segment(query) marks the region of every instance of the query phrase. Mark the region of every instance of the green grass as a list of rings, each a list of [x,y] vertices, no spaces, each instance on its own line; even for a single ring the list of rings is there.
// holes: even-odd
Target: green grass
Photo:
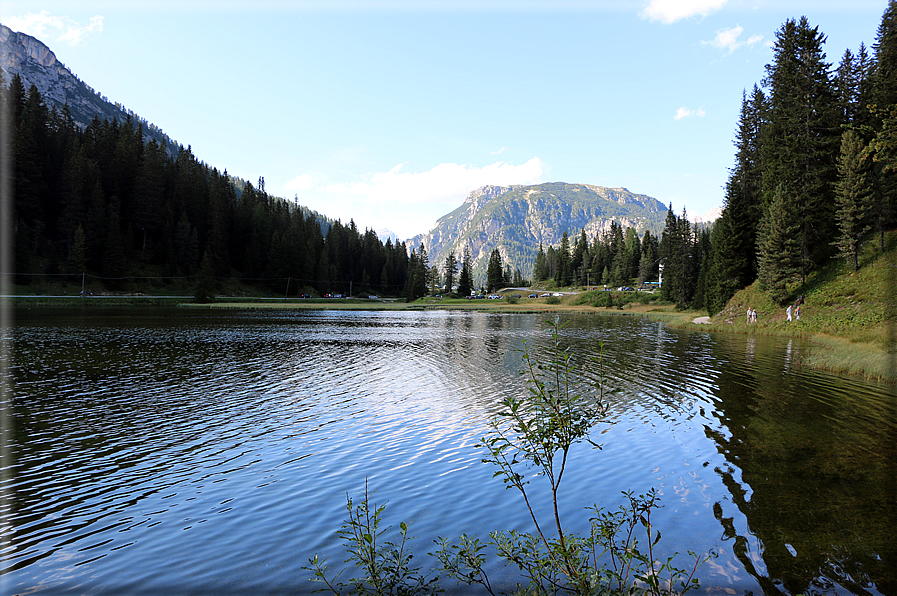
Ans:
[[[803,286],[795,284],[785,305],[776,304],[755,284],[737,293],[722,312],[713,317],[714,329],[808,338],[815,346],[803,360],[803,364],[811,367],[863,375],[867,377],[897,381],[895,366],[895,315],[897,311],[897,230],[886,235],[886,249],[882,254],[876,241],[867,242],[862,250],[860,270],[855,273],[841,260],[833,260],[812,274]],[[801,310],[801,321],[787,322],[786,307],[802,294],[806,298]],[[747,325],[745,313],[748,307],[756,308],[759,320],[756,325]]]

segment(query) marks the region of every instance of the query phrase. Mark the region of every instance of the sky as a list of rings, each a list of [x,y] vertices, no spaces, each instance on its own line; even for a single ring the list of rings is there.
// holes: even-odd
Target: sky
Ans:
[[[432,230],[437,219],[460,206],[467,195],[478,186],[562,182],[628,188],[695,217],[723,204],[725,183],[734,161],[734,138],[743,92],[762,82],[776,33],[787,19],[804,16],[826,36],[826,59],[836,67],[846,49],[871,48],[888,0],[555,0],[278,0],[29,1],[0,0],[0,23],[42,40],[73,73],[98,91],[155,124],[209,165],[255,183],[263,176],[267,193],[290,199],[344,223],[352,219],[360,229],[389,229],[403,239]]]

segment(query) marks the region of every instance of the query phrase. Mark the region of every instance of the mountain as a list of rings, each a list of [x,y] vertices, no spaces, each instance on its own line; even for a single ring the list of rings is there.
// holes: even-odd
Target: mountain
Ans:
[[[697,224],[708,224],[720,218],[722,213],[722,207],[715,207],[700,215],[690,216],[692,223]]]
[[[29,35],[13,31],[0,23],[0,64],[3,70],[4,86],[8,85],[13,76],[17,74],[21,77],[26,91],[34,85],[49,108],[61,109],[68,104],[73,121],[83,129],[95,118],[124,121],[130,117],[136,123],[141,123],[146,139],[153,138],[172,155],[177,155],[178,145],[160,129],[118,103],[113,103],[82,81],[69,70],[44,43]]]
[[[397,244],[399,241],[398,236],[393,232],[387,228],[382,228],[376,231],[377,236],[381,242],[385,243],[389,239],[393,245]]]
[[[625,227],[633,227],[640,233],[647,228],[653,233],[662,231],[668,207],[648,195],[636,194],[624,188],[609,188],[591,185],[556,182],[529,186],[484,186],[471,192],[460,207],[439,219],[435,228],[425,235],[418,235],[409,241],[409,249],[424,244],[431,266],[436,265],[441,270],[447,256],[451,251],[460,256],[466,246],[470,248],[475,280],[483,280],[490,253],[497,247],[504,263],[513,270],[519,268],[523,276],[530,276],[539,246],[559,245],[565,230],[573,243],[583,228],[590,241],[595,234],[609,228],[612,220]]]

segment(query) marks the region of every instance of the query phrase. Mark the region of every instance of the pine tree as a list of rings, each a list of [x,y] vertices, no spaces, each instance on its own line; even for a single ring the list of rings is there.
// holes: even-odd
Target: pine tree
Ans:
[[[451,293],[454,283],[456,274],[458,270],[457,260],[454,253],[450,252],[447,256],[443,268],[447,293]]]
[[[546,259],[546,255],[543,249],[542,243],[540,241],[539,250],[536,256],[533,272],[533,282],[539,282],[544,281],[549,278]]]
[[[641,284],[645,282],[654,280],[657,276],[657,262],[656,245],[650,231],[646,230],[643,235],[641,247],[641,257],[639,262],[638,275],[638,282]]]
[[[555,281],[558,286],[564,286],[569,284],[571,276],[570,271],[570,260],[571,262],[569,239],[566,231],[563,231],[562,240],[560,246],[557,251],[557,266],[554,277]]]
[[[788,208],[788,202],[784,190],[784,185],[780,185],[767,209],[758,234],[758,244],[760,279],[761,285],[775,301],[782,303],[788,295],[787,284],[800,275],[800,249],[798,235],[800,225],[794,218],[792,210]]]
[[[873,45],[874,57],[873,101],[881,109],[897,104],[897,0],[889,0],[888,5],[884,12],[877,31],[876,41]]]
[[[897,120],[897,0],[889,0],[877,32],[876,41],[873,45],[874,55],[874,67],[872,77],[872,101],[875,106],[875,113],[872,119],[876,134],[873,144],[875,164],[872,171],[875,188],[873,209],[874,226],[879,236],[879,247],[882,253],[885,249],[885,233],[894,223],[895,208],[894,204],[897,199]]]
[[[465,297],[470,296],[472,288],[471,270],[472,264],[470,251],[469,247],[465,247],[463,253],[461,267],[458,282],[458,293]]]
[[[764,83],[769,90],[768,122],[763,129],[762,145],[764,218],[773,217],[769,212],[778,195],[787,198],[787,203],[775,208],[789,212],[788,216],[795,222],[794,235],[801,282],[819,259],[825,256],[824,250],[833,236],[833,191],[837,172],[835,164],[840,140],[837,102],[822,46],[826,38],[817,28],[811,28],[805,16],[800,21],[788,20],[777,33],[773,63],[767,66],[767,76]],[[784,258],[790,262],[792,257],[763,254],[758,262],[767,266]],[[777,276],[774,272],[764,271],[761,276],[769,278]]]
[[[432,288],[436,290],[441,286],[441,279],[437,265],[433,265],[428,269],[427,281],[428,293],[433,293],[428,290]]]
[[[503,286],[503,266],[501,256],[498,248],[494,248],[490,255],[490,257],[487,268],[487,292],[494,292]]]
[[[873,191],[871,186],[870,165],[860,134],[853,130],[847,130],[842,135],[841,153],[838,164],[839,179],[836,185],[836,217],[839,233],[833,244],[839,251],[838,256],[846,259],[855,272],[859,267],[858,257],[861,239],[870,229],[868,223]]]

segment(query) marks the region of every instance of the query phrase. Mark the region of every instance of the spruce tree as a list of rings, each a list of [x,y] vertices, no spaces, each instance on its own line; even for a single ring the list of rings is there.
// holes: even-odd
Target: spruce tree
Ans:
[[[794,218],[784,191],[784,185],[780,185],[773,196],[772,202],[768,206],[758,234],[758,244],[760,279],[762,288],[768,292],[774,301],[782,303],[788,295],[787,284],[800,275],[800,251],[798,236],[800,225]]]
[[[860,134],[853,130],[847,130],[842,135],[841,151],[838,165],[839,179],[836,185],[836,217],[839,233],[833,244],[838,250],[838,256],[846,259],[855,273],[859,267],[858,255],[861,239],[870,229],[868,223],[873,191],[871,184],[869,159]]]
[[[890,0],[877,30],[876,41],[873,45],[874,57],[873,101],[881,110],[897,103],[897,0]]]
[[[656,245],[650,231],[646,230],[643,236],[641,246],[641,257],[639,262],[638,275],[638,283],[642,283],[655,280],[657,276],[657,264]]]
[[[533,272],[533,282],[539,282],[544,281],[549,278],[546,259],[546,255],[543,249],[542,243],[540,241],[539,250],[536,256]]]
[[[443,269],[447,293],[451,293],[454,283],[456,274],[458,270],[456,255],[451,251],[447,256],[445,260]]]
[[[823,250],[833,236],[833,194],[836,175],[836,160],[840,139],[837,103],[822,46],[826,37],[803,16],[800,21],[788,20],[777,33],[773,62],[768,66],[764,83],[769,90],[768,123],[764,126],[761,147],[763,170],[763,191],[764,219],[789,220],[795,222],[793,256],[761,254],[760,264],[768,266],[783,259],[789,262],[796,259],[802,282],[820,258],[825,257]],[[769,212],[777,197],[787,197],[787,202],[775,207],[781,211],[774,218]],[[778,274],[764,270],[760,275],[770,279]],[[773,224],[765,221],[763,225],[768,228]],[[767,235],[774,234],[767,228]],[[763,244],[768,249],[773,245]]]
[[[558,286],[564,286],[569,284],[571,276],[570,264],[571,260],[569,239],[566,231],[563,231],[562,240],[560,246],[557,251],[557,264],[554,277],[555,281]]]
[[[893,225],[895,210],[894,204],[897,199],[897,166],[895,145],[897,120],[897,0],[890,0],[882,18],[873,47],[874,52],[874,68],[872,78],[872,101],[875,107],[873,123],[876,133],[873,146],[875,153],[875,164],[872,171],[875,188],[873,207],[874,226],[879,236],[879,247],[882,253],[885,249],[885,231]]]
[[[494,292],[503,286],[503,268],[501,256],[498,248],[494,248],[490,255],[490,257],[487,268],[487,292]]]
[[[470,251],[469,247],[465,247],[464,249],[458,283],[458,293],[465,297],[470,296],[472,288],[471,270],[472,264]]]

